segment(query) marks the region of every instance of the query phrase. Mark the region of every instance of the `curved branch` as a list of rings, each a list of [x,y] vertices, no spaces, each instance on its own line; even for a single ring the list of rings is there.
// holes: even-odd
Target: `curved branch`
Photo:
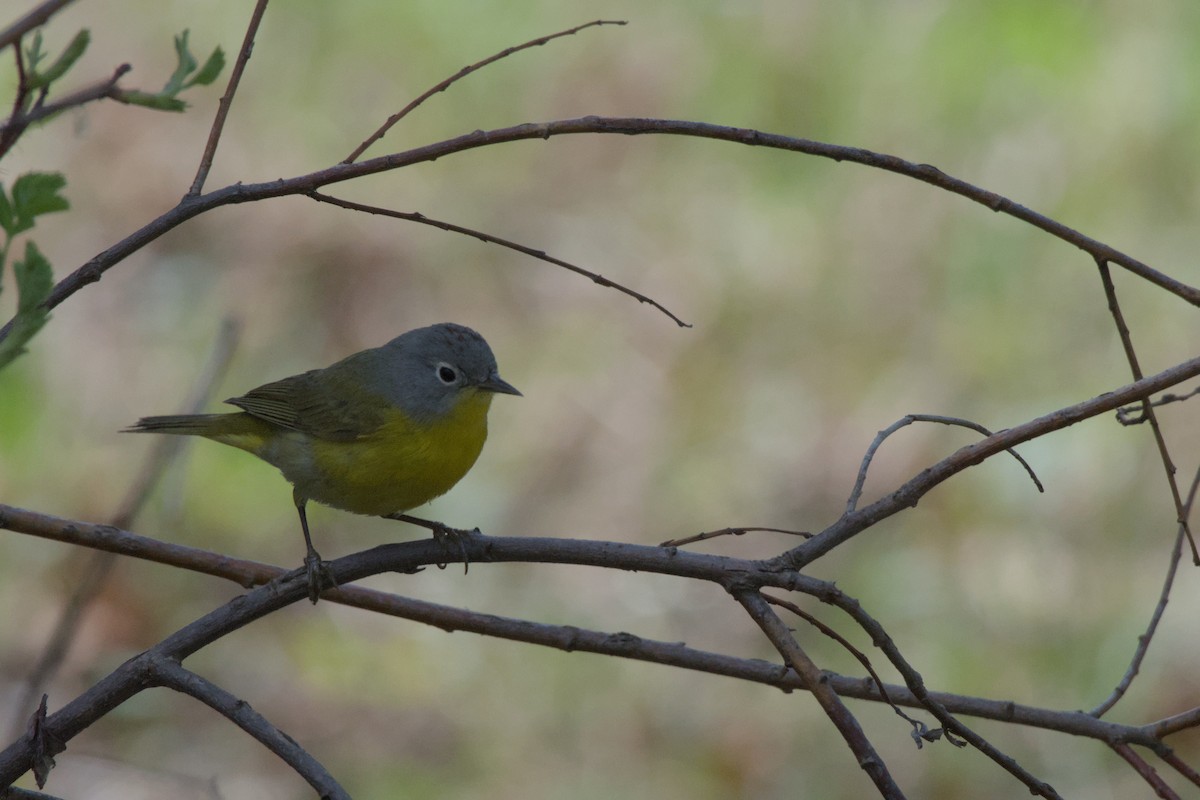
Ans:
[[[635,299],[641,303],[653,306],[673,320],[681,327],[693,327],[660,303],[649,297],[591,271],[549,255],[544,251],[533,248],[477,230],[431,218],[423,214],[414,212],[403,212],[381,207],[368,205],[314,191],[307,194],[311,199],[350,210],[424,224],[446,231],[466,235],[485,243],[495,244],[563,268],[588,278],[598,285],[614,289]]]
[[[1196,357],[1156,374],[1083,402],[1062,408],[1043,416],[999,432],[971,445],[966,446],[921,472],[890,494],[865,507],[844,515],[824,530],[805,542],[773,560],[779,567],[799,569],[880,521],[916,504],[928,492],[954,475],[995,455],[1010,450],[1019,444],[1129,404],[1200,374],[1200,357]]]
[[[900,429],[917,422],[928,422],[968,428],[987,436],[993,435],[992,431],[981,425],[965,419],[929,414],[909,414],[879,432],[866,451],[854,486],[847,502],[846,514],[854,511],[861,496],[870,465],[878,449],[887,438]],[[1044,488],[1033,469],[1014,449],[1007,450],[1026,470],[1039,492],[1044,492]]]
[[[340,164],[301,176],[255,184],[234,184],[203,195],[186,195],[177,206],[83,264],[56,285],[43,306],[50,310],[85,286],[99,280],[107,270],[132,253],[195,216],[221,206],[285,196],[307,194],[324,186],[429,161],[486,146],[572,134],[675,135],[699,137],[788,151],[853,162],[907,176],[949,191],[1031,224],[1101,259],[1117,264],[1194,305],[1200,306],[1200,290],[1178,281],[1115,249],[997,194],[952,177],[934,167],[867,150],[746,129],[697,122],[638,118],[608,118],[591,116],[576,119],[524,124],[487,131],[477,131],[414,149],[349,164]],[[0,331],[0,341],[8,336],[14,323],[10,320]]]
[[[402,109],[387,119],[384,124],[355,148],[341,163],[353,163],[372,145],[381,138],[398,122],[434,95],[448,89],[452,84],[489,65],[523,50],[538,46],[542,46],[553,40],[576,34],[588,28],[608,25],[613,26],[624,26],[628,22],[624,20],[595,20],[566,30],[536,38],[519,45],[509,47],[480,61],[462,68],[453,75],[436,84],[414,99]]]
[[[350,800],[350,796],[315,758],[298,745],[296,741],[273,725],[247,703],[203,677],[182,667],[178,661],[157,655],[152,649],[140,657],[152,683],[187,695],[214,709],[278,756],[319,792],[319,797],[334,800]]]

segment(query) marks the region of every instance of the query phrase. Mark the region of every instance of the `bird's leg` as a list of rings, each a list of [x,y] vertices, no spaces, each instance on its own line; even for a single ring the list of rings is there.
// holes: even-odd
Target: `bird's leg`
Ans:
[[[308,583],[308,593],[310,601],[315,605],[318,601],[320,593],[323,588],[337,588],[336,582],[313,545],[307,521],[306,510],[307,498],[302,497],[296,492],[294,498],[306,544],[306,554],[304,562]]]

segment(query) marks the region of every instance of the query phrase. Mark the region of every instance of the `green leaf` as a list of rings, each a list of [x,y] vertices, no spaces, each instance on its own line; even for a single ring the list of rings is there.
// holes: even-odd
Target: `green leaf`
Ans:
[[[26,59],[28,63],[28,69],[35,72],[39,63],[47,56],[42,50],[43,38],[40,30],[36,31],[32,42],[30,46],[26,51]]]
[[[16,217],[18,222],[29,221],[25,229],[32,226],[34,217],[44,214],[67,210],[70,204],[59,192],[66,184],[66,179],[61,173],[31,172],[19,177],[13,185],[12,199]]]
[[[225,57],[222,49],[218,46],[197,73],[185,83],[183,88],[199,85],[204,86],[213,83],[221,72],[225,65]]]
[[[49,317],[49,311],[42,305],[49,295],[53,285],[52,270],[50,264],[31,240],[26,246],[25,260],[14,262],[13,266],[18,293],[18,309],[9,336],[0,343],[0,369],[25,352],[25,345],[45,324]]]
[[[186,77],[197,69],[197,62],[190,52],[188,45],[189,30],[184,30],[174,38],[177,61],[177,66],[160,94],[169,96],[173,96],[184,88]]]
[[[53,285],[52,267],[33,241],[27,241],[24,261],[14,261],[13,267],[18,293],[18,315],[36,312],[49,295]],[[43,314],[47,314],[46,309],[40,309]]]
[[[123,103],[160,110],[181,112],[185,110],[187,106],[185,102],[167,94],[152,94],[136,90],[125,90],[114,94],[113,99]]]
[[[48,86],[54,81],[60,78],[70,69],[86,50],[90,42],[90,32],[86,29],[82,29],[75,36],[63,52],[49,68],[43,72],[34,69],[30,69],[29,88],[38,89]]]
[[[18,233],[16,229],[16,221],[12,205],[9,200],[4,190],[2,182],[0,185],[0,228],[2,228],[10,239]],[[0,270],[4,265],[0,263]]]

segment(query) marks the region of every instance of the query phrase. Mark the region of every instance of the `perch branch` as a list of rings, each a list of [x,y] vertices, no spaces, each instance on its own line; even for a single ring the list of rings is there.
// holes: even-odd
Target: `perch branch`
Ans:
[[[547,625],[466,611],[346,584],[367,575],[388,572],[410,573],[423,566],[447,562],[448,553],[437,541],[427,539],[373,548],[329,563],[340,587],[322,594],[322,599],[423,622],[448,630],[462,630],[558,648],[569,652],[578,650],[654,662],[771,685],[788,691],[805,688],[795,673],[756,659],[743,659],[696,650],[677,643],[655,642],[628,634],[605,634],[567,626]],[[761,562],[691,553],[655,547],[573,539],[494,537],[477,535],[464,544],[471,562],[569,563],[648,572],[721,582],[736,572],[759,585],[804,592],[852,613],[855,603],[830,584],[795,573],[769,569]],[[100,549],[227,579],[247,588],[276,582],[271,592],[307,597],[306,581],[300,572],[144,537],[109,526],[60,518],[0,504],[0,528],[80,546]],[[1078,711],[1055,711],[1004,701],[927,691],[917,674],[921,698],[905,685],[886,685],[887,697],[906,707],[929,708],[923,698],[931,698],[951,712],[1104,740],[1119,740],[1161,751],[1161,738],[1200,725],[1200,714],[1178,715],[1149,725],[1135,726],[1108,722]],[[881,703],[883,696],[870,678],[830,677],[838,694]],[[859,622],[886,652],[893,646],[863,614]]]

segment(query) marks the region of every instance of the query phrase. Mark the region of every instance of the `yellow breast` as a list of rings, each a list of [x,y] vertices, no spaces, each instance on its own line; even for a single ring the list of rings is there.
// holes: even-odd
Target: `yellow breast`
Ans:
[[[276,463],[301,495],[321,503],[359,514],[383,515],[405,511],[421,505],[446,492],[461,479],[477,460],[487,436],[486,416],[492,397],[491,392],[472,392],[465,396],[448,415],[430,425],[418,425],[398,410],[390,412],[388,421],[369,435],[345,442],[309,439],[306,443],[309,457],[292,464]]]

